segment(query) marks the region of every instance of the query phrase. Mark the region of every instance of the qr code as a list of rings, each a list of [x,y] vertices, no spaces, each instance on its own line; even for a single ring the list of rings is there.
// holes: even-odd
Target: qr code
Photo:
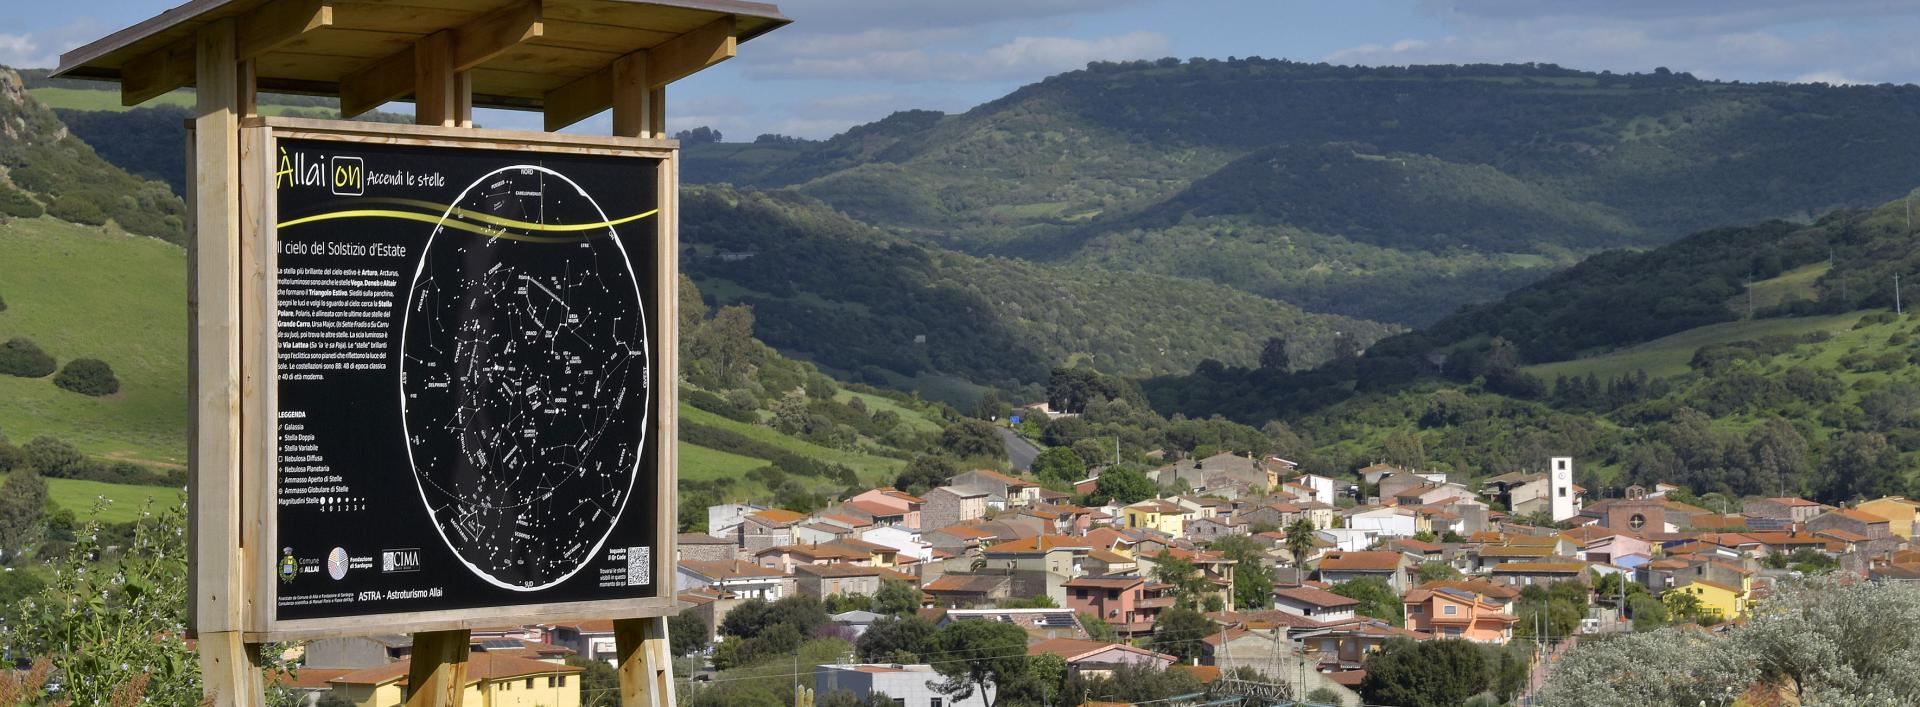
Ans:
[[[627,553],[627,586],[646,586],[651,584],[651,549],[649,545],[639,547],[629,547]]]

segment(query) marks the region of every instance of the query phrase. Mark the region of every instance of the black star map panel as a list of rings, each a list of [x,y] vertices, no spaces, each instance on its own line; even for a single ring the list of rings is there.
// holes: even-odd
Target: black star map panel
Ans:
[[[663,596],[651,572],[657,522],[656,263],[658,159],[282,139],[276,152],[279,459],[275,618],[281,620]]]

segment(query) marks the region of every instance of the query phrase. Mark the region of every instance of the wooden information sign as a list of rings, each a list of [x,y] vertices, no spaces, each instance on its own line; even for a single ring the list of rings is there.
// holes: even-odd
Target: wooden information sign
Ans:
[[[261,643],[377,633],[414,633],[407,705],[458,705],[465,690],[470,628],[613,618],[623,705],[674,704],[665,618],[674,613],[678,144],[664,137],[664,86],[734,55],[738,43],[788,23],[774,5],[726,0],[196,0],[64,55],[56,75],[120,81],[127,106],[191,85],[198,105],[189,132],[191,390],[191,625],[200,645],[208,695],[216,705],[256,705],[262,698]],[[417,125],[260,117],[256,90],[338,96],[348,117],[410,97]],[[474,105],[542,111],[549,132],[612,109],[612,137],[474,129]]]

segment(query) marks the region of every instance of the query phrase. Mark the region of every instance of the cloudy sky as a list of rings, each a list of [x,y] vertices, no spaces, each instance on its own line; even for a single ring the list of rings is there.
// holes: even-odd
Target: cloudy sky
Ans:
[[[1646,71],[1660,65],[1710,79],[1911,83],[1920,75],[1920,0],[1455,0],[900,0],[790,0],[778,4],[796,23],[743,45],[739,57],[669,88],[670,127],[710,125],[736,141],[771,132],[819,139],[908,107],[960,112],[1031,82],[1097,60],[1206,56],[1257,56],[1363,64],[1538,61],[1591,70]],[[66,3],[0,0],[0,63],[25,67],[52,66],[60,52],[160,12],[178,0],[74,0]],[[488,111],[479,120],[498,127],[536,127],[537,117]],[[582,127],[605,131],[605,116]]]

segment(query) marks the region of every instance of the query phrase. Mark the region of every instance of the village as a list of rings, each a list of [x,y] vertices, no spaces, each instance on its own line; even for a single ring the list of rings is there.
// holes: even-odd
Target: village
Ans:
[[[735,611],[763,612],[780,600],[803,596],[826,607],[829,629],[857,643],[868,629],[912,615],[936,628],[970,620],[1014,625],[1027,637],[1025,656],[1057,655],[1071,677],[1109,679],[1124,671],[1184,671],[1213,694],[1279,695],[1313,704],[1359,705],[1369,660],[1392,641],[1462,640],[1486,646],[1521,648],[1535,663],[1518,691],[1536,689],[1556,655],[1583,636],[1683,625],[1710,632],[1737,625],[1767,600],[1777,580],[1830,571],[1888,583],[1920,580],[1920,550],[1910,549],[1920,502],[1891,496],[1839,509],[1799,498],[1763,498],[1725,514],[1681,502],[1677,486],[1628,487],[1623,497],[1590,501],[1573,481],[1573,458],[1554,458],[1546,471],[1497,475],[1473,488],[1440,475],[1371,464],[1345,480],[1299,471],[1288,460],[1224,454],[1167,463],[1148,474],[1159,487],[1187,489],[1132,503],[1075,504],[1096,490],[1098,475],[1082,480],[1072,493],[1047,490],[1033,480],[985,469],[965,471],[920,496],[880,486],[809,514],[737,502],[708,508],[708,532],[679,535],[676,592],[701,635],[674,642],[722,669],[742,641],[727,629],[769,620],[727,622]],[[610,662],[616,645],[611,621],[474,630],[473,686],[501,704],[581,705],[578,658]],[[404,694],[408,642],[396,637],[319,640],[309,646],[297,684],[312,696],[333,692],[345,704],[397,704]],[[848,658],[797,668],[793,681],[817,696],[846,690],[863,703],[877,694],[909,707],[994,705],[992,684],[961,698],[935,690],[943,675],[931,664]],[[716,672],[706,667],[689,682],[695,694]]]

